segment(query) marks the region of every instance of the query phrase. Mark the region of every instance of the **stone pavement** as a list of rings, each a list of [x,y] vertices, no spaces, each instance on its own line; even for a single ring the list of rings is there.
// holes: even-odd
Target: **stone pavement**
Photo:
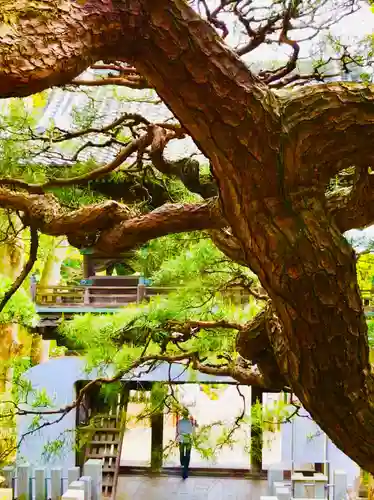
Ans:
[[[116,500],[195,500],[259,500],[261,495],[266,495],[266,481],[231,478],[203,477],[190,477],[184,481],[179,477],[169,477],[127,476],[119,476],[119,479]]]

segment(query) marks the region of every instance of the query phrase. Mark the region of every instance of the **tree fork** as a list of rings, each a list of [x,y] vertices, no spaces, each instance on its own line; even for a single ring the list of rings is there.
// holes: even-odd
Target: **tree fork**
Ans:
[[[280,371],[277,362],[272,346],[269,340],[269,334],[270,330],[275,330],[280,334],[281,326],[271,305],[268,305],[259,313],[255,317],[247,326],[238,333],[236,340],[236,348],[240,356],[252,364],[257,366],[264,379],[266,386],[270,388],[281,390],[285,389],[288,384],[287,380]]]

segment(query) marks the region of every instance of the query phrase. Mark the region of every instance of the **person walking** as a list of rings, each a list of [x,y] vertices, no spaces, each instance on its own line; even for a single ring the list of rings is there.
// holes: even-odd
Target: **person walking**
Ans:
[[[185,480],[188,476],[189,467],[194,429],[197,425],[196,421],[192,419],[187,409],[184,409],[182,413],[182,418],[177,422],[176,431],[176,439],[179,444],[180,458],[180,462],[182,469],[182,476]]]

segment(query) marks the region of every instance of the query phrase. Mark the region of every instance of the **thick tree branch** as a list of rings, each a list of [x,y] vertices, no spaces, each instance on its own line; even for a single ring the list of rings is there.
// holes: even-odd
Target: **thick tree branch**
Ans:
[[[368,168],[362,168],[359,176],[352,190],[347,193],[347,189],[342,189],[327,197],[327,205],[340,231],[343,232],[356,228],[364,228],[374,223],[374,172],[369,172]]]
[[[273,390],[274,386],[272,385],[267,385],[267,381],[265,381],[260,371],[254,366],[243,367],[237,362],[230,363],[222,366],[218,365],[214,366],[205,364],[200,361],[197,356],[192,358],[192,368],[202,373],[203,373],[215,376],[222,376],[231,377],[238,381],[241,384],[249,385],[259,387],[265,390]]]
[[[119,61],[107,64],[96,64],[92,66],[92,70],[107,71],[108,75],[95,75],[95,79],[85,80],[79,78],[70,83],[71,85],[78,86],[97,86],[108,85],[125,86],[134,89],[149,89],[151,87],[145,78],[137,72],[137,70],[133,66],[126,65]]]
[[[234,237],[231,230],[228,228],[223,228],[218,230],[210,230],[209,234],[213,242],[217,247],[220,250],[228,257],[234,261],[242,265],[246,266],[248,265],[246,259],[243,249],[238,239]]]
[[[8,302],[11,298],[21,286],[24,281],[30,272],[37,258],[38,246],[38,231],[32,225],[30,228],[30,250],[29,257],[22,270],[20,274],[11,286],[6,292],[1,300],[0,305],[0,314]]]
[[[203,204],[165,205],[148,214],[124,221],[102,233],[96,242],[95,247],[100,250],[108,252],[109,248],[114,254],[117,251],[125,251],[141,244],[151,239],[173,233],[199,230],[222,227],[226,224],[217,202],[214,199]]]
[[[155,168],[164,174],[170,176],[175,176],[186,186],[188,190],[201,196],[206,199],[213,197],[218,195],[218,191],[217,186],[213,179],[208,181],[202,182],[200,174],[200,163],[192,158],[187,158],[171,161],[165,159],[162,149],[158,148],[150,153],[150,157]]]
[[[53,195],[38,195],[21,192],[15,192],[5,188],[0,188],[0,206],[6,208],[23,212],[25,222],[45,233],[53,236],[67,235],[71,243],[79,247],[94,246],[99,250],[115,254],[135,247],[151,239],[175,232],[184,232],[221,227],[226,224],[216,200],[211,200],[202,204],[166,205],[147,214],[136,217],[132,217],[130,210],[124,205],[111,201],[84,207],[70,212],[63,210]]]
[[[115,222],[130,218],[130,211],[126,206],[110,201],[101,203],[91,206],[87,206],[70,212],[63,209],[53,195],[38,195],[12,191],[6,188],[0,188],[0,207],[23,212],[25,222],[38,229],[45,234],[56,236],[78,232],[82,230],[87,233],[96,232],[104,229]]]
[[[279,140],[279,129],[276,101],[268,90],[229,49],[218,41],[216,32],[185,3],[166,0],[156,3],[150,0],[126,0],[115,4],[89,0],[83,4],[73,3],[67,14],[57,6],[55,14],[46,24],[40,26],[36,40],[32,22],[20,16],[18,30],[9,26],[8,33],[1,38],[8,44],[0,56],[0,96],[26,95],[48,87],[67,83],[93,63],[102,59],[132,60],[136,69],[148,80],[193,137],[207,157],[214,156],[213,169],[218,177],[234,177],[233,165],[240,169],[244,175],[236,189],[251,182],[248,175],[259,181],[264,178],[256,169],[261,164],[275,165],[276,155],[275,150],[263,149],[258,131],[265,122],[269,140],[275,147]],[[223,150],[217,155],[216,144],[222,144],[234,133],[237,138],[237,147],[232,150],[229,159]],[[218,95],[212,86],[215,81],[224,81],[225,95]],[[223,104],[228,113],[226,123],[216,126],[220,121],[220,109]],[[49,54],[48,61],[40,62],[40,53]],[[165,40],[179,40],[172,48]],[[185,42],[191,47],[189,51],[183,49]],[[196,113],[201,114],[201,120],[196,119]],[[60,51],[52,49],[58,44]]]
[[[89,87],[111,85],[128,87],[129,88],[139,90],[147,89],[151,88],[147,80],[139,75],[129,75],[125,77],[104,77],[91,80],[86,80],[78,78],[69,83],[69,86],[85,86]]]
[[[217,328],[232,329],[238,330],[240,331],[246,328],[244,324],[237,323],[224,320],[216,321],[196,321],[192,320],[182,323],[175,321],[168,321],[168,325],[175,327],[177,326],[181,326],[185,329],[197,328],[202,329],[213,329]]]
[[[324,188],[330,179],[343,168],[367,161],[366,166],[370,166],[373,157],[371,145],[374,141],[374,86],[354,83],[331,83],[312,87],[305,87],[294,92],[281,91],[280,98],[283,103],[281,112],[284,138],[283,148],[284,152],[285,180],[286,189],[291,191],[301,186],[311,186]],[[349,141],[343,138],[349,136]]]
[[[269,337],[275,335],[281,328],[280,322],[276,316],[270,303],[248,323],[245,328],[239,331],[236,341],[236,346],[237,350],[242,357],[257,366],[262,375],[267,386],[276,387],[280,390],[289,385],[280,370]]]

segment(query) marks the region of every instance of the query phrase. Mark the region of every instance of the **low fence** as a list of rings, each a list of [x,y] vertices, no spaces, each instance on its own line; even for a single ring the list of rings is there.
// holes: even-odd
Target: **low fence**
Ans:
[[[94,459],[87,460],[83,467],[83,476],[79,467],[69,468],[67,477],[63,477],[63,470],[59,467],[47,469],[46,467],[33,467],[28,464],[19,465],[18,467],[8,466],[2,469],[1,473],[6,481],[2,484],[1,497],[8,500],[100,500],[102,496],[102,460]]]

